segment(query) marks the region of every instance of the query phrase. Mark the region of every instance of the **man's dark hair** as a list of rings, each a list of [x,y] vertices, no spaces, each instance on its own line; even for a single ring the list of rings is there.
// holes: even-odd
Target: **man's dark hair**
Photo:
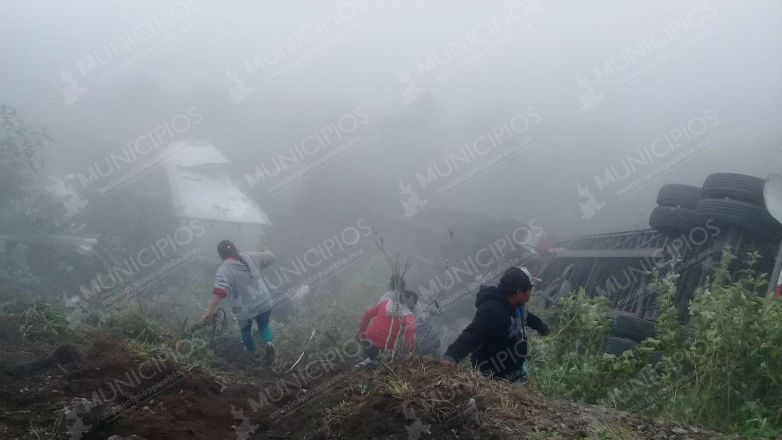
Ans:
[[[418,294],[415,292],[411,290],[403,290],[403,295],[409,297],[413,297],[415,301],[416,304],[418,300]]]
[[[400,274],[395,273],[391,277],[389,283],[389,288],[392,290],[396,290],[403,291],[405,288],[405,282],[403,278]]]
[[[534,286],[527,269],[516,266],[512,266],[505,271],[498,285],[498,289],[502,291],[507,295],[514,294],[517,290],[521,290],[525,291],[530,289]]]

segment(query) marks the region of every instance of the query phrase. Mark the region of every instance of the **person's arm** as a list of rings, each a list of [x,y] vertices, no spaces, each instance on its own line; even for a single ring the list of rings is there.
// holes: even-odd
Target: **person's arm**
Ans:
[[[531,328],[535,330],[540,334],[544,336],[549,334],[549,329],[546,323],[540,318],[531,312],[527,311],[526,324]]]
[[[218,269],[215,276],[215,283],[213,289],[213,295],[209,306],[206,312],[201,319],[203,321],[207,320],[212,314],[221,300],[227,296],[231,288],[230,273],[222,264]]]
[[[261,270],[271,265],[275,262],[275,257],[273,253],[264,246],[262,246],[260,252],[247,252],[246,254],[250,256],[258,267]]]
[[[416,304],[416,313],[426,313],[430,315],[436,315],[441,312],[436,302],[430,303],[424,303],[420,302]]]
[[[403,325],[405,326],[404,331],[404,340],[406,345],[412,350],[415,346],[415,328],[416,328],[414,315],[410,314],[405,316],[405,320]]]
[[[201,321],[206,321],[212,315],[220,302],[229,294],[225,290],[219,289],[222,293],[218,293],[218,289],[216,286],[212,291],[212,302],[209,303],[209,307],[201,318]]]
[[[468,354],[474,351],[490,339],[500,337],[504,337],[507,325],[507,317],[501,317],[505,310],[495,306],[490,302],[482,305],[478,309],[471,323],[464,329],[460,335],[448,348],[443,358],[448,363],[457,363]]]
[[[359,325],[359,329],[356,336],[359,336],[365,333],[368,326],[372,318],[376,316],[381,307],[385,307],[386,300],[379,303],[367,310],[361,320]]]

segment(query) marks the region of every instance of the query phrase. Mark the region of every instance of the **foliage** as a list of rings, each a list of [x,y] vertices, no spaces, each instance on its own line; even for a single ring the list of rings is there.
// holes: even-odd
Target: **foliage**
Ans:
[[[702,291],[691,304],[690,311],[695,329],[692,342],[684,351],[693,373],[688,398],[711,402],[706,412],[698,406],[682,409],[675,414],[688,420],[701,421],[711,426],[722,428],[754,429],[757,425],[780,427],[780,396],[782,392],[782,304],[779,298],[757,295],[766,285],[766,276],[756,274],[752,268],[759,257],[754,253],[748,254],[744,266],[737,270],[733,269],[735,257],[726,250],[708,288]]]
[[[0,109],[0,211],[4,232],[34,232],[45,231],[50,232],[57,226],[57,220],[64,216],[64,207],[59,203],[38,183],[42,166],[40,155],[45,141],[49,139],[44,129],[31,126],[20,118],[13,107],[2,105]]]
[[[597,403],[605,398],[607,390],[611,390],[633,378],[648,361],[650,352],[654,349],[654,345],[646,344],[633,351],[627,352],[620,357],[602,353],[603,343],[610,327],[610,321],[606,318],[607,302],[604,297],[586,298],[584,290],[581,289],[569,296],[560,299],[553,314],[549,319],[555,332],[548,338],[536,338],[531,341],[531,358],[530,363],[539,386],[545,393],[559,397],[591,403]]]
[[[656,294],[656,301],[659,307],[660,311],[655,327],[655,332],[660,343],[660,347],[664,356],[671,356],[676,349],[680,341],[681,329],[678,317],[678,312],[674,304],[676,293],[676,280],[680,277],[673,272],[664,277],[660,276],[659,271],[655,270],[652,276],[653,290]]]
[[[4,203],[19,198],[23,190],[16,185],[27,185],[33,182],[42,165],[39,155],[39,151],[47,137],[46,133],[41,129],[31,127],[18,117],[13,107],[2,105],[0,109],[0,177],[0,189],[0,200]]]
[[[119,330],[126,336],[131,339],[141,343],[149,343],[154,344],[162,342],[163,338],[163,329],[149,319],[144,311],[139,307],[126,312],[113,315],[109,317],[105,324],[107,328]]]
[[[583,357],[590,357],[601,351],[603,338],[607,331],[608,327],[603,315],[607,307],[604,299],[586,299],[583,288],[568,297],[561,298],[555,312],[549,319],[555,331],[546,341],[534,337],[531,342],[532,363],[537,381],[543,391],[550,394],[575,400],[595,401],[593,387],[597,382],[597,371],[592,363],[583,362]]]
[[[600,353],[600,342],[605,335],[605,324],[600,318],[605,310],[599,299],[586,299],[582,290],[561,301],[550,318],[555,324],[553,337],[533,339],[530,361],[534,376],[543,392],[552,396],[603,404],[637,412],[662,414],[685,422],[697,424],[716,430],[771,437],[778,435],[782,426],[780,396],[782,391],[782,303],[779,298],[760,295],[766,285],[766,276],[753,270],[758,254],[750,253],[741,262],[726,248],[719,264],[712,274],[705,289],[701,289],[690,304],[692,335],[685,338],[688,329],[678,321],[674,303],[677,275],[672,273],[663,277],[654,272],[653,280],[660,312],[656,326],[657,339],[648,339],[620,356]],[[660,361],[650,364],[650,353],[660,350]]]
[[[555,359],[562,359],[574,353],[597,352],[601,351],[604,338],[609,328],[609,321],[605,317],[605,313],[608,307],[606,298],[601,297],[593,298],[587,298],[583,289],[580,289],[571,296],[562,298],[558,302],[557,311],[552,320],[553,326],[557,329],[553,339],[553,355]]]
[[[5,235],[0,260],[0,294],[23,292],[26,298],[59,297],[60,291],[68,288],[68,284],[62,282],[62,274],[67,274],[70,268],[64,253],[43,243],[36,242],[34,234],[49,234],[63,231],[66,212],[64,204],[48,191],[42,182],[43,163],[41,156],[45,142],[49,139],[45,131],[26,122],[18,115],[13,107],[0,104],[0,234]],[[58,286],[55,291],[45,290],[49,286]]]
[[[618,424],[611,424],[606,426],[602,426],[597,430],[586,438],[586,440],[639,440],[640,438],[637,434],[623,426]]]
[[[44,302],[33,302],[25,306],[22,312],[22,321],[19,325],[19,332],[23,339],[38,342],[49,342],[51,343],[60,342],[72,336],[74,332],[69,328],[67,318],[63,309],[54,306]]]

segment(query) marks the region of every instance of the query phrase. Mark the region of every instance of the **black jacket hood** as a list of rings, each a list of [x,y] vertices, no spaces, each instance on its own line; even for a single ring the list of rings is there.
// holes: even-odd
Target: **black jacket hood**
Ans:
[[[506,295],[495,286],[481,286],[476,296],[475,305],[477,309],[483,302],[489,301],[498,301],[503,305],[510,310],[514,309],[509,302]]]
[[[486,374],[490,374],[510,380],[519,379],[527,353],[527,344],[524,326],[528,324],[531,328],[547,334],[547,327],[542,320],[524,308],[520,313],[511,305],[503,291],[495,286],[480,286],[475,302],[477,309],[472,321],[449,347],[444,356],[457,362],[472,352],[471,360],[472,364]]]

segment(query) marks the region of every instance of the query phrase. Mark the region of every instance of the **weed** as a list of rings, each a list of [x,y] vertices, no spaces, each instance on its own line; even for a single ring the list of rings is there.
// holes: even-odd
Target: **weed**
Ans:
[[[69,327],[67,317],[63,309],[54,306],[43,302],[33,302],[25,306],[22,315],[22,321],[19,325],[19,330],[23,340],[28,340],[36,342],[61,342],[73,335],[73,331]]]
[[[162,328],[149,320],[143,310],[140,307],[127,312],[110,316],[105,324],[108,328],[118,330],[131,339],[140,343],[157,344],[163,341]]]
[[[779,399],[782,389],[779,373],[782,369],[782,302],[779,298],[759,295],[765,286],[767,277],[752,270],[758,255],[749,253],[741,262],[725,248],[720,264],[711,275],[706,287],[697,292],[690,305],[692,336],[683,339],[685,327],[679,322],[673,302],[676,290],[676,274],[671,273],[662,278],[655,272],[653,280],[660,312],[656,327],[658,339],[648,339],[620,356],[601,353],[601,342],[607,328],[600,318],[605,305],[599,300],[585,298],[582,290],[561,300],[552,317],[554,336],[549,338],[536,338],[531,341],[531,367],[541,390],[551,396],[607,405],[622,409],[655,414],[717,430],[759,436],[776,437],[782,428],[782,405]],[[590,438],[628,438],[609,427]],[[654,365],[649,364],[650,352],[661,350],[661,360]]]
[[[586,440],[640,440],[637,434],[618,424],[610,424],[605,426],[601,426],[594,432],[587,437]]]

